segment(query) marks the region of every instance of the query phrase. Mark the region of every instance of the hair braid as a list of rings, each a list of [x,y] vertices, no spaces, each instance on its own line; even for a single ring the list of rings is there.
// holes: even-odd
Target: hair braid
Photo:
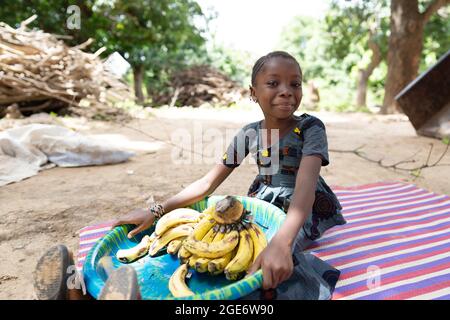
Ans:
[[[282,57],[284,58],[293,60],[298,66],[300,70],[300,74],[302,75],[302,70],[298,62],[293,56],[286,52],[282,51],[273,51],[266,55],[259,58],[255,63],[252,70],[251,82],[252,86],[254,86],[256,81],[256,77],[258,73],[259,73],[266,62],[272,58],[277,57]]]

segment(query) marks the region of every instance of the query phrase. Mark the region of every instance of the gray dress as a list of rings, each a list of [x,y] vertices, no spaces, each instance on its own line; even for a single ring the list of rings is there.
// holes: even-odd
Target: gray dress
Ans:
[[[228,167],[234,168],[240,165],[246,156],[250,153],[258,166],[258,174],[248,191],[248,196],[258,198],[273,204],[287,212],[294,192],[296,177],[302,156],[311,155],[318,155],[322,160],[322,166],[329,165],[328,147],[325,127],[321,120],[311,115],[305,114],[295,117],[297,121],[295,126],[284,136],[272,141],[279,141],[266,148],[262,148],[262,142],[261,125],[262,121],[251,123],[243,127],[234,138],[223,157],[223,164]],[[321,176],[319,176],[315,193],[315,200],[311,211],[298,235],[293,249],[294,271],[292,277],[281,284],[276,291],[276,296],[280,299],[330,299],[340,272],[313,255],[302,253],[313,241],[320,238],[325,231],[336,225],[341,225],[347,223],[341,214],[342,208],[336,196]],[[259,299],[260,292],[255,292],[245,298],[252,299]]]

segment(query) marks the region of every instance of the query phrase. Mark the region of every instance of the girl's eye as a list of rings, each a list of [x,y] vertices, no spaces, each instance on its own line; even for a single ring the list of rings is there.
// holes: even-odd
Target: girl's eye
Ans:
[[[270,86],[272,86],[272,87],[277,85],[277,81],[269,81],[266,83]]]
[[[297,88],[301,87],[301,83],[296,83],[298,82],[292,84],[292,85]]]

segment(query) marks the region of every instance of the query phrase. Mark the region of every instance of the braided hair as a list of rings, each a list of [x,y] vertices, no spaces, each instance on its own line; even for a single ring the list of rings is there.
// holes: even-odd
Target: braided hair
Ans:
[[[290,59],[296,63],[300,70],[300,74],[302,75],[302,70],[298,62],[293,56],[286,52],[282,51],[273,51],[266,55],[259,58],[254,65],[252,71],[251,82],[252,86],[255,86],[257,73],[258,74],[259,73],[266,62],[272,58],[277,57],[282,57],[288,59]]]

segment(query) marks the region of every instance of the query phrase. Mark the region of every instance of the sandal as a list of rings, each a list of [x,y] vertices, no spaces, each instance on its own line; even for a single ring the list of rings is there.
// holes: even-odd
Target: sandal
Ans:
[[[134,268],[130,266],[123,266],[113,271],[110,276],[107,280],[102,290],[98,299],[101,300],[140,300],[141,298],[136,272]]]
[[[34,287],[38,300],[65,300],[67,297],[67,280],[69,275],[67,273],[69,266],[74,265],[73,259],[67,247],[63,245],[59,245],[51,248],[39,259],[34,272]]]

